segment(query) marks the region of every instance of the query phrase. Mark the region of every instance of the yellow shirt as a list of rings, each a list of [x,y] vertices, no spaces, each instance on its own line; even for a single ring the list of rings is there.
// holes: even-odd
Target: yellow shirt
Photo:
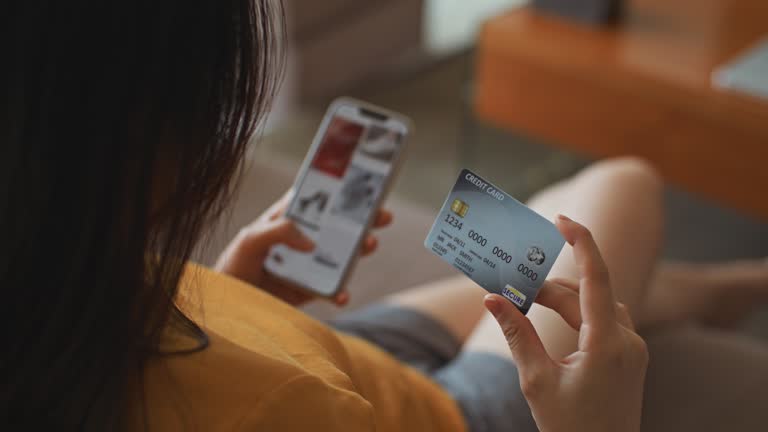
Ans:
[[[145,373],[144,392],[144,420],[149,431],[201,430],[286,431],[459,431],[465,428],[460,411],[448,394],[421,373],[404,365],[386,353],[360,339],[340,334],[289,305],[243,282],[196,266],[190,266],[183,279],[180,291],[180,303],[187,314],[203,326],[210,338],[210,346],[199,353],[161,357],[151,361]]]

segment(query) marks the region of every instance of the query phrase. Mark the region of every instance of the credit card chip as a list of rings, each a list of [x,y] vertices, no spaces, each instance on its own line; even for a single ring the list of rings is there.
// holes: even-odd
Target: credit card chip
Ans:
[[[464,216],[465,218],[467,211],[468,213],[469,205],[467,204],[463,201],[459,199],[455,199],[452,204],[451,206],[451,210],[459,216],[463,218]]]

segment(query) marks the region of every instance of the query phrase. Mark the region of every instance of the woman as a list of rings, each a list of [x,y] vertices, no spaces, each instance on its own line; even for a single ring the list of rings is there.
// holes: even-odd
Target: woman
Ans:
[[[702,280],[685,268],[671,269],[650,283],[661,229],[658,180],[644,164],[627,160],[602,164],[542,194],[530,204],[543,214],[568,213],[593,229],[559,216],[556,224],[569,242],[528,319],[498,296],[485,296],[463,278],[401,293],[380,307],[339,319],[334,330],[291,307],[309,298],[271,279],[260,269],[267,250],[278,242],[303,251],[314,246],[281,216],[282,202],[240,232],[220,258],[215,272],[186,264],[193,248],[224,210],[236,184],[248,140],[269,107],[281,69],[282,7],[267,0],[120,2],[17,2],[2,15],[2,112],[0,116],[3,238],[0,244],[0,283],[4,299],[1,418],[15,430],[453,430],[639,430],[647,351],[634,326],[706,317],[722,292],[721,268],[705,280],[713,287],[692,303],[683,286],[695,286]],[[765,276],[757,265],[743,264],[732,296],[748,303],[764,299]],[[392,216],[382,211],[376,226],[387,226]],[[368,237],[363,254],[375,249],[375,238]]]

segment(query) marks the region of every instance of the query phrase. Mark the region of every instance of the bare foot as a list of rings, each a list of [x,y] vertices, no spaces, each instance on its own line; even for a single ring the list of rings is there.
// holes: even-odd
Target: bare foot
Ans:
[[[696,321],[706,325],[724,328],[731,328],[737,325],[755,308],[768,302],[768,259],[736,261],[713,264],[661,263],[649,289],[644,308],[639,318],[640,325],[649,326],[681,321]]]

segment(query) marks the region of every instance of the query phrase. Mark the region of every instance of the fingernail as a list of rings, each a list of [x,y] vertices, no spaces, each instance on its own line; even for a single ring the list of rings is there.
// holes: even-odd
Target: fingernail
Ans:
[[[576,223],[573,220],[566,216],[562,214],[558,214],[557,217],[557,221],[560,222],[567,224],[572,224]],[[572,246],[574,245],[573,239],[566,233],[563,233],[564,236],[567,243]]]
[[[349,300],[349,297],[347,293],[340,293],[336,298],[336,304],[339,306],[343,306],[347,304]]]
[[[500,305],[496,297],[488,293],[484,298],[484,303],[486,307],[494,316],[498,316],[500,312]]]

